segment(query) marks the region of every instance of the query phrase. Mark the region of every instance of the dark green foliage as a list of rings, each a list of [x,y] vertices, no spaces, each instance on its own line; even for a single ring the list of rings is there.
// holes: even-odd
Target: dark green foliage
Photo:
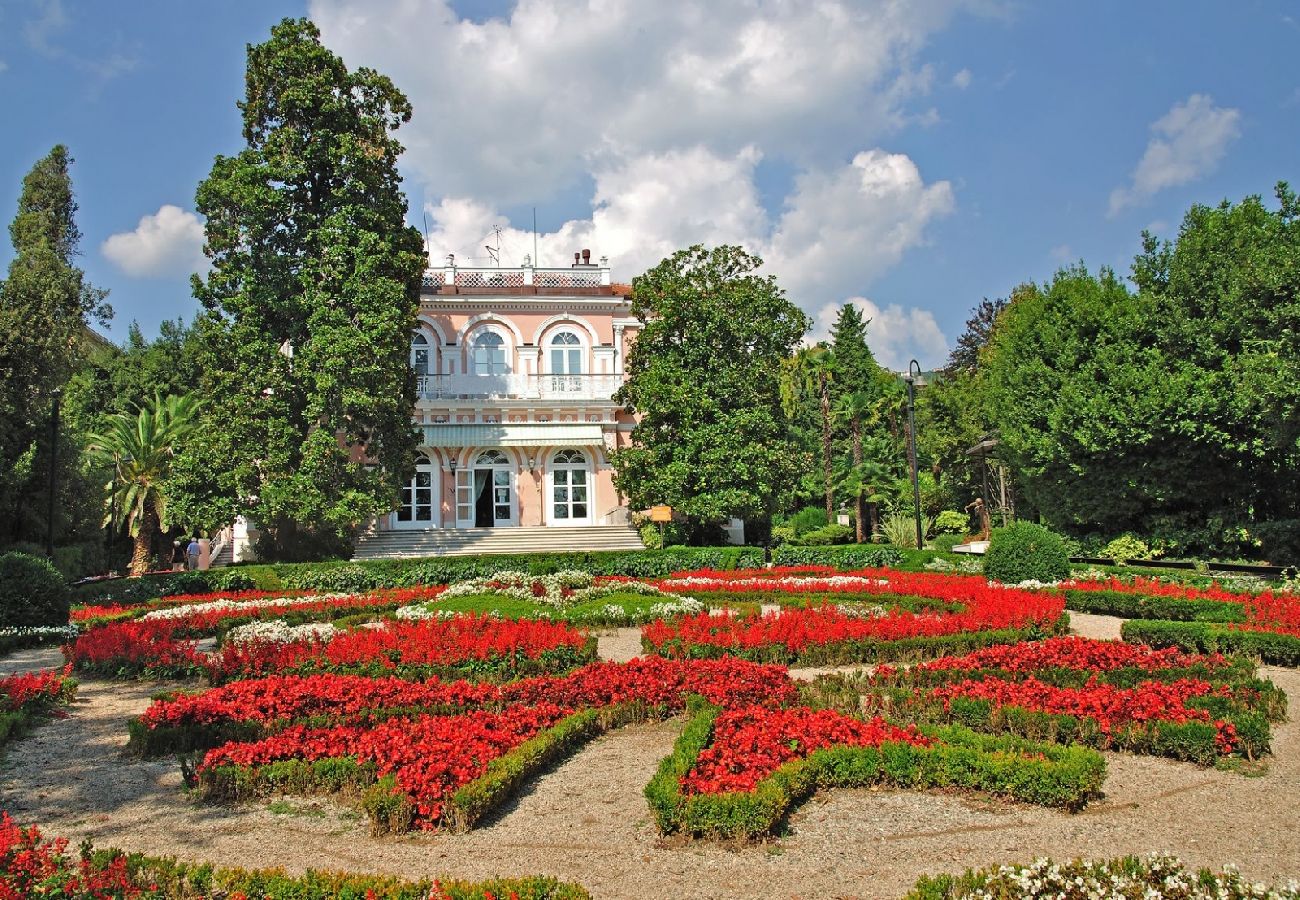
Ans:
[[[1188,622],[1149,620],[1132,620],[1122,624],[1122,638],[1132,643],[1143,643],[1155,647],[1175,646],[1191,652],[1215,652],[1241,654],[1258,658],[1266,663],[1285,666],[1300,666],[1300,638],[1288,634],[1234,629],[1227,625],[1207,622]]]
[[[326,557],[342,548],[356,524],[391,509],[414,456],[415,434],[409,421],[416,387],[407,355],[426,261],[419,233],[405,223],[407,206],[396,164],[402,148],[391,134],[412,116],[409,102],[388,78],[366,67],[351,71],[321,41],[317,26],[304,18],[275,25],[269,41],[249,47],[245,99],[240,105],[246,148],[234,157],[219,156],[197,193],[197,210],[206,218],[206,250],[214,263],[206,279],[194,279],[195,292],[205,309],[196,326],[207,408],[202,428],[177,461],[173,477],[175,518],[212,529],[245,513],[262,528],[258,551],[263,557],[293,560]]]
[[[708,745],[719,709],[701,704],[645,791],[660,832],[713,838],[751,840],[771,834],[793,806],[821,788],[886,786],[923,790],[933,788],[978,790],[1050,807],[1078,809],[1100,791],[1106,769],[1105,759],[1095,751],[1081,747],[1064,747],[1030,742],[1007,736],[985,736],[954,726],[927,731],[941,742],[926,748],[888,742],[878,748],[830,747],[784,764],[749,792],[682,795],[679,780],[691,770],[700,751]]]
[[[48,517],[47,496],[52,450],[48,428],[55,392],[61,390],[88,348],[90,322],[106,322],[112,312],[105,302],[106,293],[85,282],[83,271],[74,264],[82,237],[75,221],[77,209],[70,178],[71,158],[65,146],[58,145],[34,165],[23,181],[17,212],[9,230],[15,253],[0,289],[0,548],[22,541],[44,541]],[[56,501],[54,531],[58,543],[84,542],[95,531],[98,495],[94,481],[83,477],[78,463],[79,447],[65,429],[59,438],[57,480],[62,487]]]
[[[58,570],[46,560],[18,552],[11,552],[0,555],[0,627],[47,626],[67,625],[68,621],[70,600],[69,590]]]
[[[771,516],[780,493],[795,474],[795,459],[786,438],[779,388],[780,367],[808,326],[808,318],[786,298],[772,277],[754,274],[762,262],[737,247],[724,246],[711,250],[696,246],[673,255],[633,281],[632,311],[644,325],[627,359],[628,380],[615,397],[642,416],[632,435],[632,446],[615,452],[616,484],[634,509],[668,503],[694,523],[719,523],[730,517]]]
[[[989,547],[984,557],[984,574],[990,580],[1008,584],[1015,584],[1029,580],[1044,582],[1059,581],[1069,577],[1070,571],[1069,559],[1062,539],[1046,528],[1035,523],[1020,521],[1005,528],[993,530]]]
[[[872,545],[857,545],[826,547],[807,547],[786,545],[773,549],[772,562],[778,566],[827,565],[846,570],[864,568],[891,567],[903,562],[903,553],[895,547]]]

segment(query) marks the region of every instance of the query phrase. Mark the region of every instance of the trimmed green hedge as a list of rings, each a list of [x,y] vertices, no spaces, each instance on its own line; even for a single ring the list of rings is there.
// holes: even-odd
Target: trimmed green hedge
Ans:
[[[1075,611],[1133,619],[1217,622],[1245,622],[1245,608],[1239,603],[1204,599],[1192,600],[1174,597],[1114,591],[1098,591],[1074,589],[1063,589],[1067,607]]]
[[[622,575],[636,577],[664,577],[676,571],[704,568],[718,569],[757,568],[765,564],[763,548],[737,547],[671,547],[659,550],[578,552],[557,554],[513,554],[292,564],[242,565],[194,572],[158,574],[135,579],[116,579],[85,583],[73,589],[75,603],[141,602],[175,594],[254,589],[268,590],[299,589],[358,592],[379,588],[451,583],[510,570],[523,570],[539,576],[567,569],[583,570],[596,575]]]
[[[876,568],[897,566],[905,561],[904,553],[893,546],[870,545],[795,546],[783,545],[772,550],[772,564],[779,566],[826,565],[841,569]]]
[[[926,731],[942,743],[923,748],[901,743],[885,743],[879,748],[838,746],[819,750],[804,758],[787,762],[749,792],[683,795],[680,785],[701,750],[708,745],[719,707],[695,705],[695,715],[644,791],[661,833],[725,839],[753,840],[772,833],[793,806],[819,789],[884,785],[921,790],[953,787],[986,792],[1046,806],[1076,810],[1101,791],[1106,765],[1104,758],[1092,749],[1039,744],[1011,737],[982,735],[956,726]]]
[[[591,900],[590,894],[579,885],[549,877],[502,878],[479,881],[425,879],[409,881],[393,877],[309,870],[304,875],[290,875],[279,869],[252,870],[182,862],[170,857],[155,857],[112,850],[99,850],[91,852],[90,861],[96,869],[106,868],[116,858],[125,858],[127,872],[134,884],[155,885],[158,895],[173,900],[191,900],[198,897],[225,897],[242,895],[260,900],[401,900],[480,900],[510,898],[521,900]]]
[[[1300,666],[1300,637],[1270,632],[1233,629],[1221,624],[1206,622],[1159,621],[1134,619],[1123,623],[1121,633],[1123,639],[1131,643],[1141,643],[1156,647],[1177,647],[1191,652],[1241,654],[1258,658],[1267,663],[1284,666]]]

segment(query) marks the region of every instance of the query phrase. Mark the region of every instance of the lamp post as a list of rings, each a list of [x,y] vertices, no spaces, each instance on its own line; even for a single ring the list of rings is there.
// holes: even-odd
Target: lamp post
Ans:
[[[908,434],[908,446],[909,460],[914,496],[914,509],[916,533],[916,545],[918,550],[923,548],[924,538],[922,525],[916,445],[915,420],[915,389],[921,374],[921,369],[918,361],[914,359],[910,361],[905,380],[907,385],[909,425]]]
[[[54,524],[56,500],[58,453],[58,447],[61,389],[55,388],[52,392],[52,401],[50,423],[50,468],[49,473],[46,541],[46,555],[52,561],[54,557]]]

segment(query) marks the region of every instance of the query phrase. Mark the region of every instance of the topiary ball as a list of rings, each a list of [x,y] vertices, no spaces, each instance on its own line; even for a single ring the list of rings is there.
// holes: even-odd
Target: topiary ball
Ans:
[[[1006,584],[1017,584],[1024,581],[1054,582],[1068,578],[1070,571],[1068,555],[1062,538],[1041,525],[1028,522],[1018,522],[1008,527],[994,530],[989,547],[984,557],[984,574],[988,579]]]
[[[11,552],[0,555],[0,627],[64,626],[68,624],[70,600],[69,590],[62,576],[50,562],[42,558],[18,552]]]

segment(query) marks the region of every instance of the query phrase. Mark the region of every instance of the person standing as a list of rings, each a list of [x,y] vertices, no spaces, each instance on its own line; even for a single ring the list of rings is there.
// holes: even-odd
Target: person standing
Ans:
[[[182,544],[180,539],[173,540],[173,549],[171,559],[171,568],[173,572],[183,571],[186,561],[186,551]]]
[[[191,538],[191,540],[186,549],[186,566],[187,570],[192,571],[197,570],[200,553],[200,545],[196,536]]]

